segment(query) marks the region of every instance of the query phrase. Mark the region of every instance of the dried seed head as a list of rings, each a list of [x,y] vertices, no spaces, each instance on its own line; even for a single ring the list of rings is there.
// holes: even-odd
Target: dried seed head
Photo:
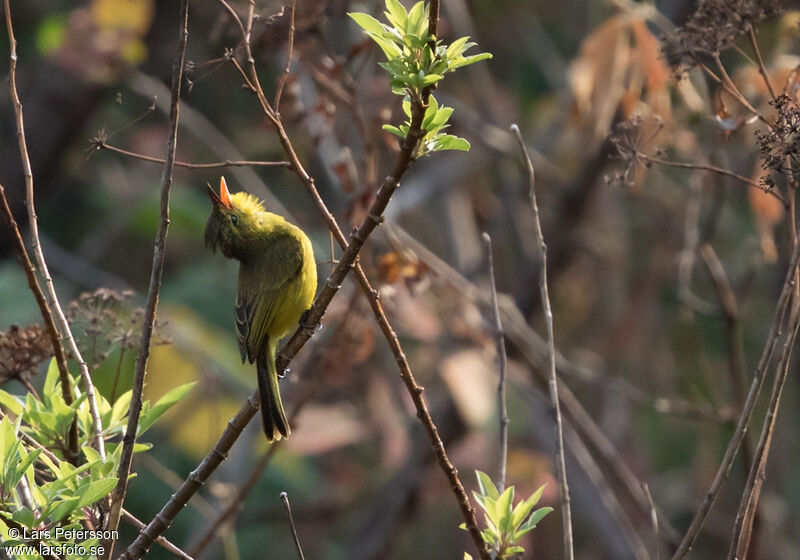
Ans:
[[[670,65],[675,69],[688,70],[697,65],[699,56],[714,55],[732,46],[743,35],[748,33],[756,25],[781,11],[780,0],[700,0],[696,10],[683,25],[662,40],[662,53]]]

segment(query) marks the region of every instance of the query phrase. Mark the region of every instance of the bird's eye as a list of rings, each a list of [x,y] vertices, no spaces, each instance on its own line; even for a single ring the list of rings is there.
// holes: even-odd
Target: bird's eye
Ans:
[[[239,220],[238,221],[238,216],[234,214],[231,214],[230,217],[231,222],[234,226],[238,226]]]

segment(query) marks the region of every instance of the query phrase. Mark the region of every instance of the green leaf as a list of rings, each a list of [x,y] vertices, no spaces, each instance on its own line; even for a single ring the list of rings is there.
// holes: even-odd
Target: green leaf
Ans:
[[[543,485],[538,489],[528,498],[517,505],[512,514],[512,529],[517,529],[519,526],[525,519],[531,510],[539,501],[546,485]]]
[[[382,125],[382,129],[402,138],[405,138],[405,135],[396,127],[392,125],[386,124]]]
[[[524,553],[524,547],[520,546],[511,546],[507,548],[506,549],[506,557],[510,557],[516,554],[519,554]]]
[[[125,417],[129,407],[132,395],[132,391],[129,390],[118,397],[116,401],[111,408],[108,419],[103,422],[107,432],[116,428],[118,424],[121,424],[121,420]]]
[[[430,124],[432,128],[440,128],[447,123],[454,110],[452,108],[443,106],[438,110],[436,115],[433,119]]]
[[[23,412],[24,408],[23,402],[21,400],[7,392],[0,389],[0,405],[4,406],[8,411],[15,415],[19,416]]]
[[[427,22],[424,22],[425,10],[424,2],[420,1],[415,4],[409,12],[405,28],[406,34],[417,35],[421,35],[427,28]]]
[[[23,507],[15,510],[11,515],[11,519],[24,527],[31,528],[35,525],[36,517],[33,511],[27,507]]]
[[[499,525],[500,520],[502,519],[501,515],[503,515],[497,505],[497,500],[488,496],[484,496],[484,501],[487,518],[487,524],[496,529]]]
[[[48,367],[45,380],[43,387],[43,391],[42,395],[45,403],[49,405],[49,397],[53,394],[60,392],[57,388],[59,381],[59,375],[60,375],[57,363],[55,358],[51,358]]]
[[[505,489],[503,493],[497,498],[496,507],[497,523],[502,534],[504,534],[509,532],[512,514],[512,507],[514,496],[514,486],[512,485]]]
[[[46,518],[49,519],[51,523],[56,523],[67,517],[79,507],[77,506],[79,499],[78,497],[70,497],[59,502],[47,513]]]
[[[487,496],[495,499],[499,497],[499,493],[496,487],[489,476],[485,473],[481,471],[476,470],[480,491],[483,496]]]
[[[438,111],[438,103],[435,98],[432,94],[429,98],[429,103],[424,115],[422,125],[423,130],[430,130],[431,121],[432,122],[436,116]]]
[[[428,86],[438,82],[444,77],[438,74],[428,74],[423,77],[422,82],[422,87]]]
[[[482,53],[476,55],[465,57],[459,57],[454,60],[449,66],[451,70],[466,66],[480,61],[493,58],[490,53]]]
[[[36,449],[31,452],[26,454],[25,455],[16,467],[17,475],[15,481],[9,481],[9,485],[16,485],[20,478],[24,475],[26,471],[33,463],[39,456],[43,450],[41,449]],[[25,452],[21,450],[21,454],[24,454]]]
[[[140,421],[138,433],[140,435],[153,425],[153,423],[178,402],[193,388],[196,383],[192,382],[176,387],[163,396],[147,413],[143,413]]]
[[[473,557],[469,554],[466,552],[464,552],[464,555],[463,560],[473,560]]]
[[[3,417],[0,421],[0,465],[5,465],[9,450],[16,438],[13,428],[8,418],[9,417]],[[0,475],[4,475],[4,473],[0,473]],[[0,480],[0,482],[5,482]]]
[[[376,19],[365,13],[356,12],[348,14],[356,23],[364,29],[367,33],[378,45],[384,53],[388,60],[399,57],[401,53],[400,49],[394,45],[392,41],[385,38],[386,30],[385,26]]]
[[[451,135],[443,134],[437,136],[432,142],[431,151],[455,150],[462,151],[469,151],[470,147],[470,143],[465,139]]]
[[[81,508],[93,504],[110,493],[116,484],[117,478],[114,477],[89,483],[79,487],[76,491],[76,496],[78,500],[76,508]]]
[[[481,508],[485,511],[487,511],[486,509],[485,498],[484,496],[477,492],[473,491],[472,493],[475,500]]]
[[[466,36],[455,40],[446,48],[445,55],[446,58],[451,59],[455,58],[459,56],[466,50],[471,46],[473,46],[475,43],[468,45],[467,44],[470,36]]]
[[[405,98],[402,102],[402,109],[405,115],[410,119],[412,115],[411,104],[410,100],[406,99]]]
[[[408,14],[403,5],[397,0],[386,0],[385,5],[387,9],[386,15],[388,20],[397,28],[404,29],[406,25]]]
[[[359,12],[348,12],[348,14],[362,29],[371,34],[381,35],[384,31],[384,26],[376,19],[368,14]]]
[[[530,531],[535,528],[539,521],[554,509],[551,507],[543,507],[533,512],[526,522],[521,526],[519,530],[514,533],[513,537],[513,541],[517,541]]]

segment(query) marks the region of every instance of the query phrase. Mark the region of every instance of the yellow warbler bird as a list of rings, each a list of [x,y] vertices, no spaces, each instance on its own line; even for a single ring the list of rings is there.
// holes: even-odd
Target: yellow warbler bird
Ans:
[[[269,442],[290,436],[290,429],[280,396],[275,361],[278,342],[292,330],[312,304],[317,284],[316,265],[310,240],[303,231],[280,216],[266,211],[260,200],[252,195],[242,192],[230,194],[223,176],[220,181],[219,196],[209,185],[209,193],[214,205],[205,230],[205,245],[215,251],[218,246],[224,256],[238,260],[240,264],[235,312],[235,323],[242,362],[256,363],[263,427]]]

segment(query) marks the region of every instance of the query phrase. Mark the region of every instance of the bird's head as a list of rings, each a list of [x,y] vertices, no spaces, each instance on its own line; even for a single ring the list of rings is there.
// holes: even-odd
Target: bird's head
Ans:
[[[219,195],[208,184],[208,191],[213,204],[212,212],[207,223],[205,233],[205,245],[215,251],[217,246],[226,257],[240,260],[244,259],[258,240],[264,208],[261,202],[254,196],[244,192],[240,192],[230,195],[225,179],[221,177]]]

